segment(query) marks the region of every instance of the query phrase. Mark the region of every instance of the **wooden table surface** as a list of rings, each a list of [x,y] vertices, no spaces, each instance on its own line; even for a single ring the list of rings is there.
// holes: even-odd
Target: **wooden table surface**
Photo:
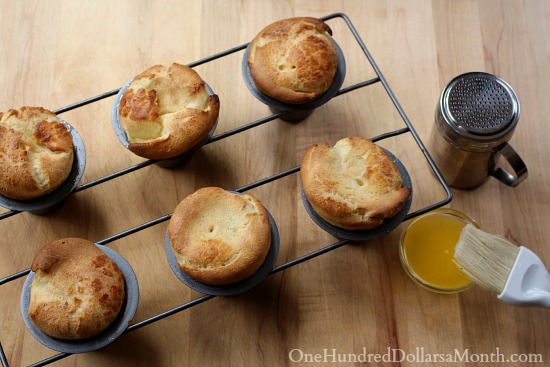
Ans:
[[[514,87],[521,101],[521,118],[511,143],[527,164],[530,176],[518,188],[510,188],[493,179],[473,191],[454,190],[450,206],[474,217],[484,229],[531,248],[550,265],[549,197],[550,115],[550,2],[542,0],[349,1],[71,1],[0,1],[0,111],[27,105],[56,109],[121,87],[127,80],[151,65],[176,62],[185,64],[250,41],[261,28],[275,20],[295,16],[322,17],[339,11],[348,15],[421,139],[426,141],[433,124],[435,106],[443,86],[455,76],[468,71],[484,71],[498,75]],[[99,351],[66,357],[52,364],[58,366],[171,366],[194,365],[270,366],[323,364],[340,365],[335,359],[369,358],[374,366],[476,366],[475,361],[494,354],[498,366],[519,366],[513,360],[531,358],[545,363],[520,364],[541,366],[550,363],[550,315],[547,310],[511,307],[498,301],[495,295],[476,287],[458,295],[433,294],[415,285],[402,270],[398,255],[398,242],[405,223],[390,233],[375,240],[348,245],[272,275],[255,288],[235,297],[218,297],[129,332]],[[232,190],[299,165],[306,149],[313,143],[331,142],[350,135],[370,137],[405,126],[380,82],[370,86],[334,98],[299,124],[276,120],[204,146],[184,165],[171,170],[152,165],[73,194],[62,207],[42,217],[24,212],[0,221],[0,278],[28,268],[37,249],[54,238],[77,237],[99,241],[170,213],[181,200],[200,187],[217,186]],[[202,296],[179,281],[167,265],[163,244],[167,220],[107,244],[127,259],[136,273],[141,292],[134,324]],[[277,222],[281,238],[278,265],[338,241],[315,225],[301,203],[299,173],[249,190],[265,204]],[[77,129],[85,144],[87,156],[83,184],[144,161],[121,146],[110,125],[113,96],[59,115]],[[240,74],[243,50],[195,68],[221,98],[218,134],[270,115],[269,109],[250,94]],[[28,365],[57,354],[36,341],[24,325],[18,305],[24,277],[0,286],[0,343],[10,367]],[[379,142],[402,160],[411,176],[414,192],[411,212],[445,199],[445,193],[409,133]],[[347,69],[344,88],[376,76],[341,17],[328,21],[346,57]],[[457,354],[470,361],[440,362],[441,356]]]

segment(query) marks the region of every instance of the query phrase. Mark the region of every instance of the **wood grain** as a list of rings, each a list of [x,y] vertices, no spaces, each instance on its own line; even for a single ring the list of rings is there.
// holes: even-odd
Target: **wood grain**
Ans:
[[[188,63],[249,41],[271,21],[294,16],[322,16],[337,12],[347,13],[422,140],[428,139],[436,106],[442,87],[455,76],[466,71],[486,71],[500,76],[515,88],[521,103],[521,119],[511,142],[529,167],[529,178],[516,188],[509,188],[493,179],[474,191],[455,190],[450,206],[474,217],[484,229],[531,248],[550,265],[548,164],[550,121],[547,111],[550,92],[550,4],[546,1],[481,0],[347,1],[145,1],[1,0],[0,5],[0,111],[27,105],[56,109],[119,87],[150,65],[175,62]],[[417,287],[402,270],[396,246],[403,226],[376,240],[347,246],[272,275],[251,291],[234,297],[216,298],[126,334],[101,351],[66,357],[53,366],[310,365],[300,355],[329,354],[326,365],[335,365],[329,353],[385,355],[391,349],[408,353],[500,353],[505,360],[519,354],[538,355],[546,364],[550,359],[550,320],[545,310],[510,307],[499,302],[494,295],[476,287],[459,295],[437,295]],[[370,137],[405,126],[380,83],[335,98],[298,124],[277,120],[205,146],[184,166],[169,170],[153,165],[72,195],[60,208],[45,216],[23,213],[0,221],[0,278],[29,267],[36,250],[49,241],[65,237],[82,237],[96,242],[171,212],[178,202],[201,186],[219,186],[232,190],[300,164],[305,150],[312,144],[358,135]],[[201,296],[178,281],[167,265],[163,247],[166,221],[108,244],[128,260],[138,276],[140,301],[134,324]],[[307,215],[301,201],[299,175],[294,174],[249,191],[262,200],[277,222],[281,237],[278,265],[337,241],[317,227]],[[120,145],[111,128],[113,96],[61,115],[82,135],[88,156],[82,184],[143,161]],[[231,55],[195,68],[221,98],[221,113],[217,133],[222,133],[270,114],[267,108],[248,92],[241,75],[242,50]],[[10,366],[28,365],[57,353],[36,342],[24,325],[18,307],[23,278],[0,286],[0,342]],[[414,182],[413,211],[446,197],[409,134],[381,141],[404,162]],[[342,19],[328,21],[348,63],[344,87],[376,76]],[[387,361],[371,359],[372,366],[477,366],[476,362]],[[512,361],[499,361],[498,366],[518,366]]]

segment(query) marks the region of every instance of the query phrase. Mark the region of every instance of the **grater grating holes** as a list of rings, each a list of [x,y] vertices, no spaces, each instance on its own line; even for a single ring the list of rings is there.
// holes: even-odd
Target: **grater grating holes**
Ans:
[[[449,105],[449,111],[457,123],[468,130],[479,133],[492,133],[506,127],[511,120],[514,113],[514,106],[509,91],[496,81],[481,77],[476,77],[472,78],[465,78],[456,83],[450,92],[448,101]]]

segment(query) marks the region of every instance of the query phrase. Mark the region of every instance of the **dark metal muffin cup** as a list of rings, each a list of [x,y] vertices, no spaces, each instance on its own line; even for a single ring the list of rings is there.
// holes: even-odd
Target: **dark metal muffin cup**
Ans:
[[[215,132],[219,118],[217,118],[212,128],[207,136],[206,136],[193,147],[180,155],[172,158],[157,160],[155,160],[155,164],[164,168],[173,168],[181,165],[187,162],[192,156],[192,155],[208,142]],[[117,137],[124,147],[128,149],[129,141],[127,134],[122,128],[120,121],[119,110],[120,100],[125,91],[130,85],[134,78],[133,78],[125,84],[119,91],[116,96],[112,111],[112,126]],[[204,84],[210,96],[215,94],[208,84]]]
[[[410,208],[412,201],[412,183],[409,175],[403,164],[390,152],[383,148],[397,166],[402,178],[402,187],[407,187],[411,188],[411,193],[404,206],[398,214],[394,217],[385,219],[382,225],[374,229],[354,230],[345,229],[334,225],[328,222],[324,219],[314,210],[304,192],[303,187],[301,190],[302,201],[307,212],[311,218],[319,227],[337,238],[355,241],[362,241],[371,240],[386,234],[390,232],[402,223]]]
[[[280,240],[277,226],[271,214],[266,210],[270,221],[271,237],[271,245],[264,261],[258,270],[251,276],[243,280],[233,283],[225,285],[213,285],[200,282],[192,278],[183,271],[179,266],[173,252],[167,230],[164,243],[167,259],[170,267],[178,279],[192,289],[205,294],[217,296],[231,296],[239,294],[251,289],[257,285],[267,277],[273,268],[278,255]]]
[[[4,207],[11,210],[28,212],[39,215],[47,214],[61,205],[66,198],[70,195],[77,186],[83,175],[86,163],[86,154],[84,144],[79,134],[70,124],[63,120],[59,119],[67,128],[71,135],[73,142],[73,147],[74,157],[72,167],[68,177],[60,187],[50,193],[31,200],[19,200],[13,199],[0,195],[0,206]]]
[[[122,334],[128,327],[136,312],[139,299],[139,289],[136,276],[130,264],[119,254],[115,251],[107,247],[96,244],[109,258],[115,262],[122,273],[125,281],[125,299],[120,312],[116,319],[103,331],[97,335],[89,338],[77,340],[66,340],[54,338],[44,333],[36,327],[28,315],[28,311],[30,300],[30,287],[36,273],[31,271],[27,277],[23,287],[20,302],[21,311],[24,322],[31,334],[43,345],[56,351],[74,354],[81,353],[90,352],[104,347],[112,342]]]
[[[273,113],[290,112],[280,118],[283,120],[293,122],[301,121],[311,114],[314,109],[326,103],[338,93],[344,81],[346,72],[346,62],[342,50],[335,40],[331,38],[335,46],[337,52],[338,60],[337,70],[332,83],[328,90],[316,100],[303,104],[290,104],[279,101],[261,92],[256,86],[251,76],[248,64],[248,57],[250,50],[250,43],[246,49],[242,61],[242,72],[245,84],[251,93],[261,102],[267,105]]]

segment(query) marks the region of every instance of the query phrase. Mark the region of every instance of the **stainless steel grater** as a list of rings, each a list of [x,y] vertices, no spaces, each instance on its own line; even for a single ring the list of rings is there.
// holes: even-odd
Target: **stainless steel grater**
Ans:
[[[430,138],[430,147],[434,160],[451,187],[460,188],[471,188],[479,186],[491,175],[511,186],[515,186],[526,178],[527,170],[522,160],[508,143],[518,123],[520,111],[520,105],[516,94],[508,83],[494,75],[481,72],[473,72],[460,75],[452,80],[443,90],[436,113],[435,125]],[[502,168],[496,166],[496,159],[499,155],[504,157],[515,172],[511,174]]]

